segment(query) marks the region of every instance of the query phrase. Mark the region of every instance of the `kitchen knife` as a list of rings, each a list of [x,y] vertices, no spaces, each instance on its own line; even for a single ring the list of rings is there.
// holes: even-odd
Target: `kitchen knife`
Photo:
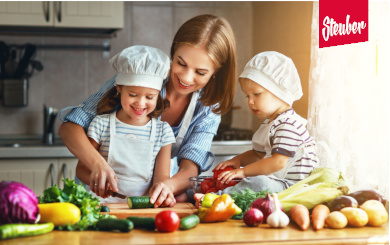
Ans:
[[[112,192],[114,191],[110,190],[109,189],[108,194],[114,197],[117,197],[122,199],[126,199],[127,197],[127,196],[117,192]]]

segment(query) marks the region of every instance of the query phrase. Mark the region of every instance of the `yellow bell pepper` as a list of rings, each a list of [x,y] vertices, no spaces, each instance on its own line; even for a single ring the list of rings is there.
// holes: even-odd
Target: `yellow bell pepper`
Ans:
[[[223,195],[214,200],[213,204],[209,207],[203,207],[198,210],[198,215],[200,219],[201,222],[206,222],[204,223],[213,222],[224,221],[232,217],[236,213],[236,209],[234,203],[234,201],[229,194],[223,194]]]
[[[207,193],[204,197],[201,204],[202,207],[210,208],[215,200],[220,197],[219,195],[212,193]],[[238,215],[242,213],[242,209],[240,207],[235,204],[234,205],[235,211],[235,215]]]

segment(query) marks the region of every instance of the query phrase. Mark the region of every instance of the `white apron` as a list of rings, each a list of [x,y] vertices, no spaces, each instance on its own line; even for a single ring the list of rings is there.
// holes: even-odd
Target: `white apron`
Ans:
[[[255,133],[253,136],[252,141],[252,145],[254,150],[262,152],[265,152],[266,154],[264,158],[267,158],[272,156],[272,147],[271,145],[269,135],[270,137],[270,130],[273,125],[274,125],[273,121],[266,124],[263,123]],[[284,167],[284,168],[272,174],[268,175],[270,177],[281,179],[285,178],[290,168],[294,163],[296,160],[301,158],[303,152],[298,148],[298,149],[295,154],[294,158],[290,158]],[[282,120],[285,118],[284,115],[280,115],[274,120]]]
[[[148,191],[151,185],[151,181],[153,176],[154,165],[153,156],[153,148],[155,139],[156,125],[156,119],[151,119],[152,126],[149,141],[140,140],[116,135],[116,126],[115,122],[116,118],[116,112],[110,113],[110,140],[108,158],[108,163],[115,172],[118,179],[118,192],[127,196],[141,196],[148,195]],[[127,199],[122,199],[111,197],[109,197],[104,199],[100,198],[102,203],[122,202],[126,203]]]
[[[177,136],[176,137],[176,142],[172,145],[171,156],[171,162],[170,167],[171,171],[171,176],[175,174],[176,173],[178,168],[178,164],[176,163],[177,159],[176,157],[181,145],[184,138],[188,130],[190,124],[192,120],[193,116],[195,110],[199,92],[193,92],[190,103],[185,114],[183,118],[182,123]]]

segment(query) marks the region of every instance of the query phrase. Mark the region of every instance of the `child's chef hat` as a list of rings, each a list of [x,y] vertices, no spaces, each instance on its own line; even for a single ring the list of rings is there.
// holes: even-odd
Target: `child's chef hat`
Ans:
[[[243,72],[241,73],[240,78],[247,78],[257,83],[288,104],[292,106],[293,102],[301,98],[303,94],[299,76],[296,68],[292,60],[284,55],[274,51],[269,51],[260,53],[253,57],[246,65]]]
[[[115,81],[117,85],[138,86],[152,88],[157,90],[161,90],[163,82],[163,80],[167,78],[170,68],[170,59],[163,51],[152,47],[138,45],[140,46],[132,46],[125,49],[110,59],[109,63],[111,64],[113,68],[118,74]]]

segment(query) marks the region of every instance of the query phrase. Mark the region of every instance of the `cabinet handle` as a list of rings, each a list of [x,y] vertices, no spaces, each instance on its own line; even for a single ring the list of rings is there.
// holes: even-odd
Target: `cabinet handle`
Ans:
[[[46,14],[45,12],[46,17],[44,18],[46,18],[46,22],[49,22],[50,16],[50,3],[48,0],[46,3],[46,12],[45,10]]]
[[[61,22],[62,20],[62,4],[60,0],[58,3],[58,5],[57,18],[58,22]]]
[[[62,168],[62,174],[64,179],[66,179],[67,166],[66,163],[63,163]]]
[[[51,180],[51,186],[55,185],[54,184],[54,165],[52,162],[49,167]]]

